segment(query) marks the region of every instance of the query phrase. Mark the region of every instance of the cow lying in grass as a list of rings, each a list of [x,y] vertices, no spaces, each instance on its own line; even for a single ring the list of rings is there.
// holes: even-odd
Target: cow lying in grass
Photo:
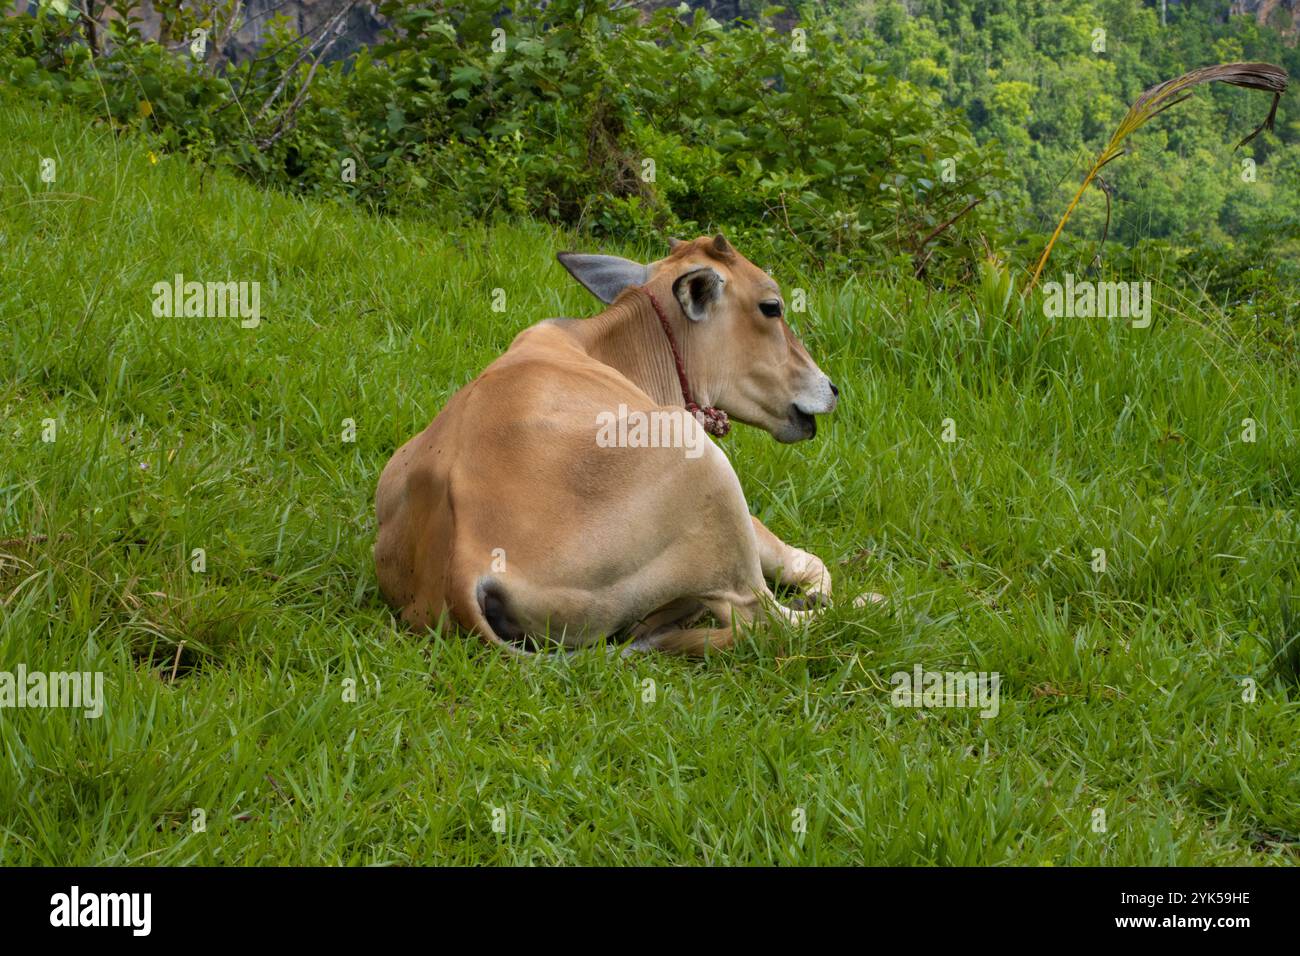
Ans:
[[[375,499],[379,525],[375,557],[381,591],[409,625],[430,627],[446,616],[491,643],[525,654],[547,639],[572,649],[615,635],[632,639],[629,647],[695,654],[732,645],[739,625],[767,612],[793,621],[812,611],[790,609],[776,602],[767,581],[802,588],[804,607],[830,598],[831,579],[821,559],[785,544],[751,515],[728,457],[704,433],[725,434],[731,418],[764,429],[782,443],[814,437],[817,416],[835,409],[839,393],[785,323],[779,286],[719,236],[672,244],[669,256],[647,266],[612,256],[561,254],[564,267],[609,307],[591,319],[548,319],[520,333],[506,352],[452,398],[429,426],[397,451],[381,475]],[[720,626],[693,626],[708,611]]]

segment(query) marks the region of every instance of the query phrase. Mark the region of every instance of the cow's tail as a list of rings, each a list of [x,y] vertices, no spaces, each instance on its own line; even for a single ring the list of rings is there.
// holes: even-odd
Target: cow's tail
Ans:
[[[466,589],[472,592],[462,596],[458,616],[463,624],[478,635],[483,642],[499,647],[516,656],[530,657],[536,654],[536,645],[519,624],[512,612],[507,593],[501,583],[490,575],[482,575]]]

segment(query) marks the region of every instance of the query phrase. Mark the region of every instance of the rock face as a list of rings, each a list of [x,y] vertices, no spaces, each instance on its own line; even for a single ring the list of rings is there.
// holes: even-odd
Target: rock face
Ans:
[[[234,0],[240,9],[237,28],[229,35],[216,37],[217,59],[240,61],[253,56],[265,44],[272,18],[287,17],[293,29],[302,35],[316,35],[336,13],[349,4],[349,0]],[[328,60],[343,58],[362,47],[376,42],[386,24],[372,0],[358,0],[347,16],[342,36],[329,52]],[[754,14],[765,5],[765,0],[685,0],[690,7],[706,9],[710,15],[723,22]],[[150,0],[138,0],[132,12],[141,33],[147,38],[160,39],[161,18]],[[35,11],[43,0],[0,0],[0,9],[7,15]],[[684,0],[624,0],[624,4],[638,7],[647,14],[659,8],[678,5]],[[100,11],[95,18],[101,23],[117,17],[112,11],[104,8],[103,0],[94,0]],[[182,0],[182,6],[192,9],[210,6],[214,0],[204,0],[203,4]],[[182,44],[183,37],[163,36],[165,45],[176,47]],[[776,19],[793,26],[797,15],[789,11]],[[84,0],[54,0],[80,6]],[[510,0],[500,0],[503,8],[510,4]]]
[[[314,36],[325,27],[326,23],[347,4],[348,0],[248,0],[243,5],[242,25],[228,41],[223,51],[231,60],[245,59],[262,47],[271,20],[277,16],[288,16],[297,33]],[[347,56],[361,47],[376,42],[384,25],[372,2],[357,2],[347,16],[342,37],[329,53],[331,59]]]
[[[238,61],[253,55],[263,46],[272,18],[285,15],[298,33],[316,35],[336,13],[348,4],[349,0],[242,0],[239,27],[219,44],[222,58]],[[1293,40],[1300,34],[1300,0],[1232,0],[1229,10],[1232,14],[1253,16],[1258,23],[1276,30]],[[359,48],[376,42],[385,24],[373,2],[356,2],[346,18],[342,36],[330,51],[329,59],[345,57]],[[691,7],[707,9],[713,17],[725,22],[751,13],[763,5],[756,0],[687,0]],[[158,38],[160,18],[149,0],[141,0],[135,14],[140,20],[140,28],[146,37]],[[0,7],[10,15],[38,6],[38,0],[0,0]],[[635,5],[649,11],[659,7],[675,5],[682,0],[631,0]],[[1169,0],[1170,8],[1185,0]]]
[[[219,58],[238,61],[251,56],[264,46],[273,18],[287,17],[291,28],[299,35],[318,35],[332,17],[348,4],[350,0],[244,0],[235,4],[240,8],[236,28],[230,35],[213,37],[219,47]],[[361,47],[376,42],[384,24],[373,2],[355,2],[345,19],[342,36],[330,51],[329,59],[343,58]],[[151,39],[160,39],[161,17],[150,0],[139,0],[130,13],[142,35]],[[41,0],[0,0],[0,8],[9,16],[36,11]],[[100,1],[96,20],[101,24],[118,17]],[[163,36],[162,41],[169,46],[180,46],[185,39],[179,36]],[[193,9],[201,5],[187,2],[182,6]],[[80,6],[79,0],[67,1]]]
[[[1295,37],[1300,31],[1300,4],[1295,0],[1233,0],[1230,10],[1233,14],[1253,15],[1259,24],[1274,28],[1286,36]]]

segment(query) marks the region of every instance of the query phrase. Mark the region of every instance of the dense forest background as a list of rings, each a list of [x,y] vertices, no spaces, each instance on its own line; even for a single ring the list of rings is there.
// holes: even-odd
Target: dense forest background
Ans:
[[[1079,182],[1077,173],[1096,153],[1136,97],[1147,87],[1202,65],[1241,60],[1275,62],[1295,77],[1300,63],[1294,20],[1278,3],[1235,4],[1218,0],[1187,0],[1162,6],[1160,0],[913,0],[844,3],[846,20],[897,76],[940,95],[944,104],[963,113],[980,142],[997,142],[1005,152],[1018,194],[1038,226],[1053,223]],[[1111,168],[1107,179],[1119,201],[1110,235],[1128,244],[1146,238],[1203,236],[1215,240],[1272,230],[1284,222],[1294,232],[1300,177],[1300,157],[1281,146],[1300,140],[1300,117],[1293,108],[1279,127],[1277,139],[1260,141],[1247,153],[1233,152],[1238,139],[1258,122],[1261,103],[1239,90],[1214,87],[1143,131],[1128,157]],[[1276,161],[1262,189],[1238,189],[1243,154],[1262,164]],[[1105,203],[1089,203],[1082,213],[1091,229],[1098,230]],[[1094,29],[1105,29],[1105,52],[1094,52]],[[1230,13],[1250,6],[1258,15]]]
[[[628,242],[721,227],[753,247],[821,269],[892,269],[936,282],[968,281],[989,263],[1015,272],[1032,260],[1112,130],[1143,89],[1197,67],[1232,61],[1268,61],[1297,74],[1297,9],[1291,0],[841,0],[777,7],[746,0],[694,3],[469,0],[453,4],[336,0],[104,3],[39,0],[3,22],[0,73],[29,94],[77,102],[114,123],[157,136],[160,152],[237,168],[265,184],[419,214],[534,217]],[[1111,263],[1130,271],[1179,269],[1225,306],[1256,307],[1260,294],[1300,284],[1300,114],[1294,88],[1282,99],[1273,130],[1236,149],[1271,106],[1266,94],[1215,84],[1140,129],[1075,213],[1057,258],[1081,266]],[[1292,322],[1295,294],[1273,294],[1267,312]]]

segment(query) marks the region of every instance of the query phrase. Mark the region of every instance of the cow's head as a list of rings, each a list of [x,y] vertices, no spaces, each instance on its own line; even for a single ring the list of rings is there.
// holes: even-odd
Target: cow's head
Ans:
[[[816,435],[815,416],[835,409],[839,390],[817,366],[785,321],[785,305],[776,281],[737,252],[722,235],[685,242],[670,240],[669,256],[646,265],[613,256],[560,253],[559,260],[572,275],[603,302],[610,303],[629,287],[641,286],[654,293],[679,337],[692,390],[700,404],[714,404],[734,419],[765,429],[781,442],[796,442]],[[666,343],[655,342],[651,347],[667,347]]]

